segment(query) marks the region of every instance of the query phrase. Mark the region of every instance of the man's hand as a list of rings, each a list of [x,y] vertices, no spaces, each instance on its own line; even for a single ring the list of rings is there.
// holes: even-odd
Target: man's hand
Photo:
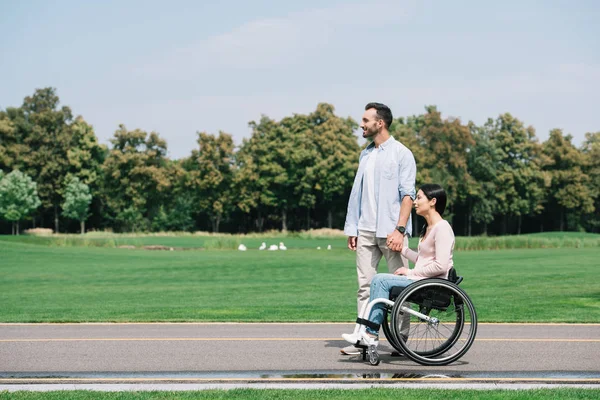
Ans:
[[[399,231],[395,230],[392,233],[387,236],[387,240],[386,243],[388,248],[393,251],[401,252],[403,247],[404,239],[404,235],[402,235]]]
[[[357,247],[357,237],[355,236],[349,236],[348,239],[348,248],[353,251],[356,251]]]

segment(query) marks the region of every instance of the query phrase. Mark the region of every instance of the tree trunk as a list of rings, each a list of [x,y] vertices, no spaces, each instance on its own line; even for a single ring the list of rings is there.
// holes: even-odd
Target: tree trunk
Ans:
[[[55,231],[55,233],[59,233],[59,220],[58,211],[58,207],[56,204],[54,207]]]
[[[19,221],[16,221],[16,235],[19,235],[20,228],[19,225]]]
[[[503,218],[502,227],[502,235],[506,235],[507,231],[508,216],[506,214]]]
[[[544,232],[544,228],[543,219],[542,217],[540,220],[540,232]]]
[[[85,222],[86,221],[82,220],[80,222],[81,235],[83,235],[85,232]]]
[[[263,228],[263,226],[264,220],[260,211],[258,211],[258,215],[256,221],[256,226],[259,232],[262,232]]]
[[[281,214],[282,220],[282,232],[286,232],[287,230],[287,215],[285,207],[282,211],[282,216]]]
[[[219,215],[217,215],[211,219],[212,225],[213,233],[217,233],[219,232],[219,228],[221,216]]]
[[[37,217],[33,216],[32,221],[32,228],[35,229],[36,227],[36,218]]]
[[[11,223],[11,235],[15,235],[15,223],[13,220]]]
[[[333,220],[332,214],[332,210],[330,209],[328,209],[328,228],[331,229],[332,227],[332,218]]]
[[[518,218],[518,223],[517,234],[520,235],[521,233],[521,229],[522,217],[519,213]]]
[[[560,215],[560,224],[559,228],[561,232],[564,230],[564,212],[565,211],[561,210]]]
[[[310,230],[311,226],[310,208],[307,208],[306,213],[306,230]]]
[[[467,235],[469,238],[472,234],[472,215],[470,209],[468,212],[468,230]]]
[[[483,227],[483,233],[481,233],[485,236],[487,236],[487,232],[488,234],[487,230],[488,224],[487,222],[484,222]]]

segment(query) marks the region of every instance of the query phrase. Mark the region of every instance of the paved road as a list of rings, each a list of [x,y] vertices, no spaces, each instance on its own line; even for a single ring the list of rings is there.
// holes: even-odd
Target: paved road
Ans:
[[[469,352],[459,361],[445,367],[425,367],[402,357],[390,357],[391,347],[384,341],[380,344],[382,363],[375,367],[357,357],[341,356],[338,350],[345,345],[339,334],[353,330],[352,324],[228,324],[193,323],[189,324],[0,324],[0,384],[45,383],[128,383],[174,382],[183,383],[212,382],[289,382],[410,381],[419,380],[445,382],[556,382],[600,384],[600,324],[480,324],[476,340]]]

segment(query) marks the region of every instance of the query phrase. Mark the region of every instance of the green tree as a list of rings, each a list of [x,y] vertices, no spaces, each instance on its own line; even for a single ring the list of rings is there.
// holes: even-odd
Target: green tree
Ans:
[[[244,212],[249,213],[254,210],[256,211],[256,226],[261,232],[265,217],[271,211],[281,210],[279,215],[286,215],[287,201],[284,191],[287,187],[288,179],[286,167],[284,160],[289,149],[290,142],[285,140],[287,132],[275,121],[263,115],[259,123],[253,121],[248,124],[252,129],[252,136],[248,139],[244,139],[236,156],[237,170],[235,175],[234,184],[238,187],[236,195],[238,207]],[[285,219],[282,217],[282,229],[287,229]]]
[[[283,118],[278,124],[281,131],[280,146],[284,150],[277,154],[277,162],[281,163],[287,177],[286,181],[282,180],[273,186],[281,200],[278,209],[282,224],[282,231],[288,230],[288,213],[298,215],[302,209],[305,210],[305,227],[310,229],[311,221],[311,212],[315,207],[317,200],[317,196],[324,187],[323,176],[319,176],[319,171],[314,169],[315,165],[322,161],[319,153],[322,148],[322,141],[327,139],[317,136],[323,132],[320,125],[326,123],[331,116],[324,113],[330,108],[329,114],[333,111],[332,106],[326,105],[321,105],[321,114],[317,109],[317,115],[310,115],[296,114],[290,117]],[[298,223],[298,228],[302,225]]]
[[[24,171],[29,175],[35,177],[43,209],[53,212],[55,232],[59,232],[59,209],[62,201],[63,181],[69,170],[68,151],[71,146],[69,125],[72,120],[72,113],[69,107],[65,106],[59,108],[60,101],[54,88],[36,89],[34,94],[25,98],[21,108],[24,121],[20,121],[20,113],[15,113],[22,142],[30,151],[21,154],[22,158],[20,162]]]
[[[354,131],[358,126],[356,122],[349,118],[344,119],[336,116],[333,105],[321,103],[314,112],[308,116],[309,127],[306,131],[308,138],[316,148],[316,154],[305,157],[305,165],[297,171],[303,180],[309,180],[309,186],[317,196],[317,202],[323,207],[327,209],[327,226],[332,229],[333,215],[336,210],[345,210],[348,197],[358,165],[358,158],[360,150]]]
[[[523,123],[508,113],[500,115],[489,127],[492,144],[498,155],[496,170],[496,199],[499,205],[498,210],[504,217],[502,233],[506,233],[507,229],[508,217],[517,217],[517,233],[521,234],[521,222],[524,215],[536,215],[542,212],[546,189],[550,183],[548,175],[543,172],[541,167],[544,162],[541,151],[541,146],[537,140],[534,128],[530,126],[526,128]]]
[[[69,126],[71,138],[71,145],[67,152],[67,156],[69,165],[69,175],[75,176],[92,189],[93,187],[97,189],[102,172],[102,165],[105,159],[107,151],[106,145],[100,145],[92,127],[80,116],[78,116],[73,123]]]
[[[254,213],[256,213],[254,221],[255,228],[260,232],[262,231],[264,222],[263,207],[261,200],[262,187],[265,186],[264,179],[260,174],[260,160],[257,153],[263,151],[264,143],[253,137],[249,139],[244,138],[239,149],[235,154],[235,166],[233,176],[233,184],[234,196],[237,208],[246,216],[250,216]]]
[[[0,182],[0,215],[5,219],[13,223],[12,233],[18,235],[20,230],[19,227],[19,222],[28,216],[34,210],[39,207],[41,203],[37,193],[37,185],[30,177],[18,170],[15,170],[2,178]]]
[[[464,125],[456,118],[442,119],[441,114],[435,106],[427,106],[423,121],[423,125],[419,133],[422,146],[425,150],[421,164],[428,165],[429,175],[432,181],[440,184],[445,188],[448,198],[448,213],[451,220],[457,204],[464,203],[471,193],[473,185],[473,180],[469,173],[467,165],[467,151],[475,144],[468,126]]]
[[[85,221],[89,216],[89,208],[92,198],[88,185],[82,182],[77,177],[73,177],[68,179],[64,196],[65,200],[62,205],[63,211],[63,215],[76,220],[80,222],[80,230],[81,234],[85,234]]]
[[[166,231],[189,231],[193,229],[194,225],[194,220],[192,216],[192,211],[195,207],[194,200],[190,197],[185,197],[177,196],[170,207],[161,206],[157,214],[152,222],[152,227],[153,231],[161,232]]]
[[[198,150],[194,149],[190,157],[183,162],[183,167],[189,172],[188,185],[194,195],[200,212],[208,217],[211,222],[213,232],[218,232],[221,221],[229,215],[234,208],[232,194],[234,145],[231,135],[220,131],[217,136],[198,131]]]
[[[589,178],[589,184],[590,196],[594,202],[593,211],[583,216],[583,225],[589,230],[593,232],[600,232],[600,131],[593,133],[586,133],[582,149],[583,154],[586,158],[584,172]]]
[[[159,210],[169,192],[171,185],[167,169],[169,161],[166,157],[167,147],[166,142],[155,132],[149,134],[140,130],[129,131],[121,124],[111,140],[113,146],[108,155],[103,165],[104,171],[102,191],[109,214],[107,217],[120,224],[122,228],[134,230],[144,230],[150,228],[150,222]]]
[[[497,148],[495,148],[492,138],[494,130],[494,121],[490,118],[484,126],[479,127],[471,122],[470,126],[475,143],[469,150],[467,160],[469,172],[472,178],[470,194],[468,198],[468,236],[471,236],[472,229],[471,220],[483,224],[483,234],[488,234],[488,224],[492,222],[498,211],[498,201],[496,197],[496,182],[495,180],[500,160],[500,155]]]
[[[425,183],[432,183],[430,166],[425,161],[427,152],[426,143],[420,135],[421,130],[425,127],[425,117],[422,113],[421,115],[413,115],[405,118],[401,117],[395,119],[390,128],[390,132],[394,138],[406,146],[413,154],[417,167],[416,183],[417,187]]]
[[[560,231],[565,230],[565,223],[569,214],[575,215],[574,220],[579,221],[582,215],[590,213],[594,210],[594,204],[593,193],[588,175],[584,172],[587,166],[586,159],[583,153],[572,144],[572,135],[564,135],[560,129],[555,129],[550,132],[548,140],[543,143],[542,150],[547,159],[543,169],[548,172],[551,179],[551,183],[548,194],[550,198],[548,206],[556,212],[551,214],[558,216]]]
[[[17,167],[18,167],[17,161],[20,154],[23,150],[19,151],[19,139],[17,136],[17,130],[14,123],[6,112],[0,111],[0,170],[5,170],[10,171]]]
[[[132,232],[144,231],[148,229],[149,221],[144,216],[140,210],[133,205],[131,205],[121,210],[120,210],[115,219],[116,222],[120,224],[120,228],[125,231]]]

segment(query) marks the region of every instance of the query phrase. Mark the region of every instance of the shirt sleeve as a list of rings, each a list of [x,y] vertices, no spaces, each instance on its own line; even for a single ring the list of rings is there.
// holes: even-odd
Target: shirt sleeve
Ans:
[[[401,250],[402,255],[403,255],[412,262],[415,263],[416,263],[418,258],[418,254],[416,251],[412,250],[407,246],[407,247],[403,247],[402,252]]]
[[[399,164],[399,186],[398,188],[400,196],[400,202],[406,196],[410,196],[410,198],[414,200],[416,196],[415,181],[416,183],[416,170],[417,172],[416,163],[413,155],[410,150],[406,150]]]

